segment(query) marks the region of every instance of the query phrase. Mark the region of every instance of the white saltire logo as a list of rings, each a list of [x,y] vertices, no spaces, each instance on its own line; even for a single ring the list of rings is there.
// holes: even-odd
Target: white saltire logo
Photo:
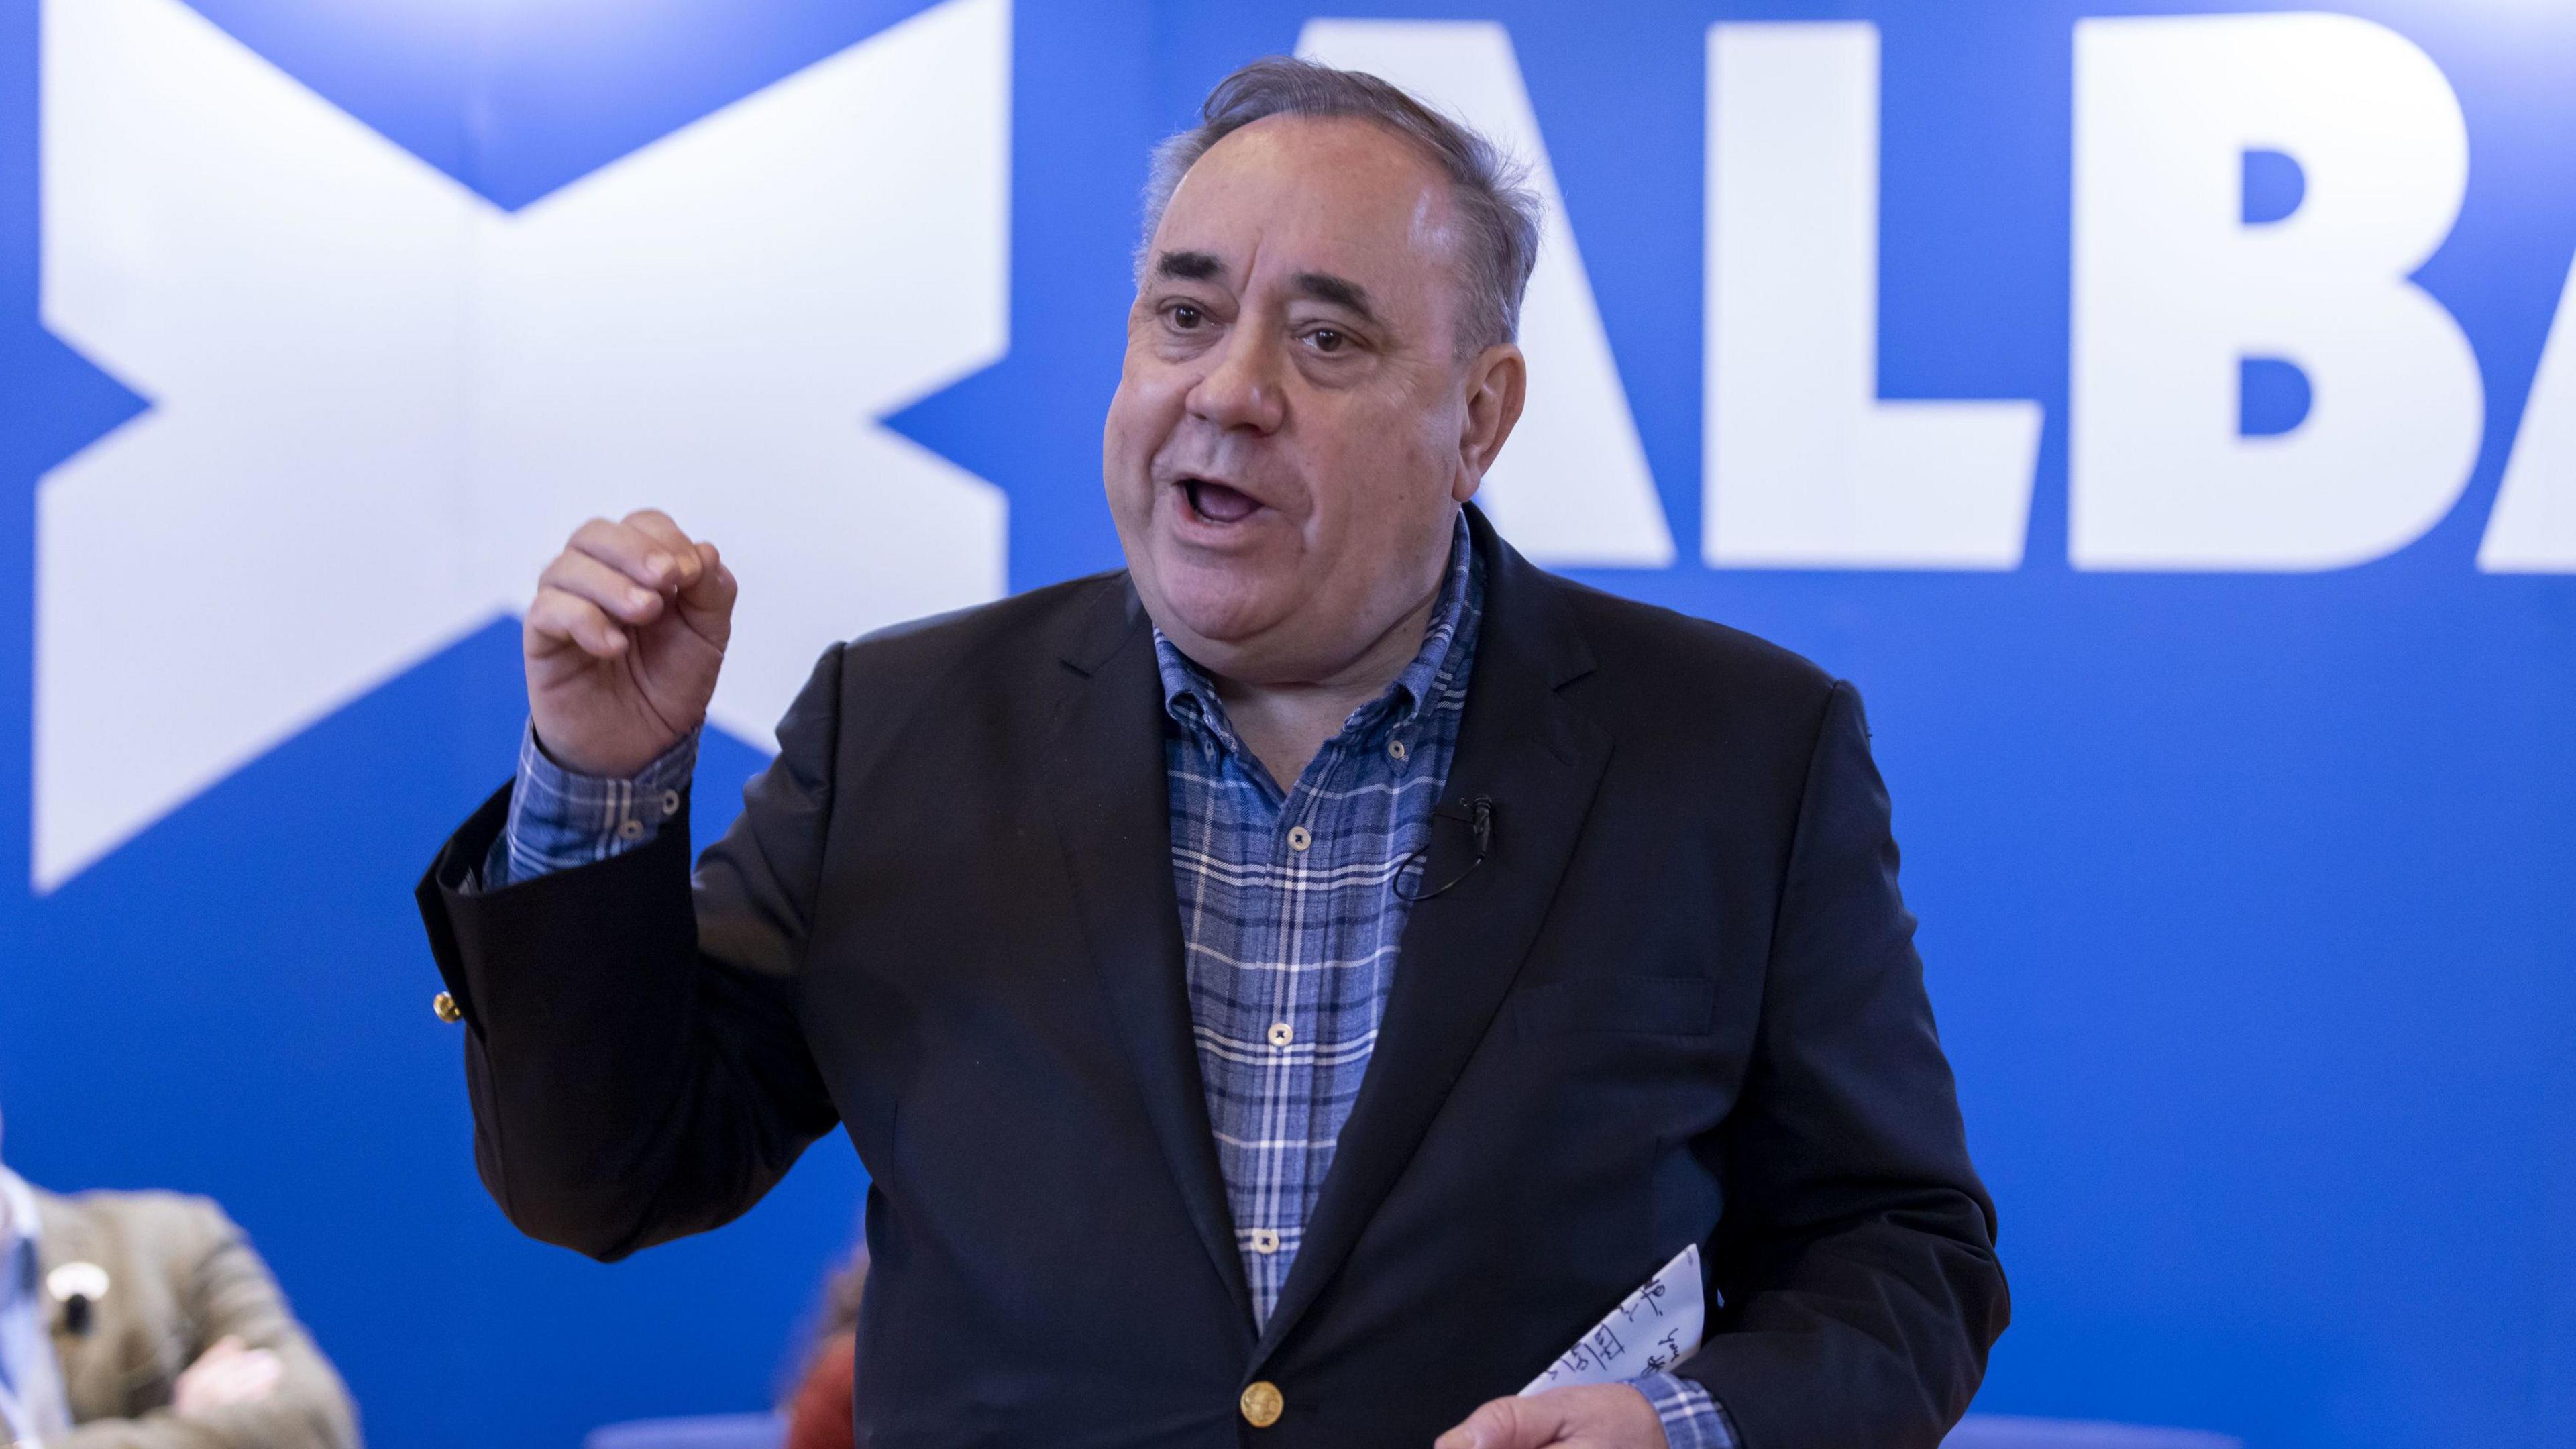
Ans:
[[[1004,502],[998,490],[872,422],[999,359],[1007,345],[1008,0],[950,0],[675,133],[514,214],[503,212],[332,106],[174,0],[47,0],[43,12],[43,320],[52,331],[151,401],[150,409],[46,475],[38,503],[33,877],[49,890],[198,792],[343,704],[524,603],[537,571],[580,518],[654,503],[725,546],[746,586],[714,721],[761,745],[824,644],[872,626],[998,596],[1004,584]]]

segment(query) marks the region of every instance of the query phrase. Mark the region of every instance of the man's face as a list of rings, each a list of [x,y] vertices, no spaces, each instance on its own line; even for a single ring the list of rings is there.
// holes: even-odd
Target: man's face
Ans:
[[[1505,346],[1462,362],[1454,341],[1460,310],[1457,219],[1447,180],[1408,143],[1366,121],[1274,117],[1229,134],[1192,166],[1159,222],[1130,319],[1125,365],[1104,434],[1104,484],[1132,575],[1150,615],[1185,652],[1219,674],[1250,683],[1314,682],[1334,678],[1436,589],[1450,524],[1499,443],[1490,373],[1504,366],[1511,415],[1518,413],[1519,354]]]

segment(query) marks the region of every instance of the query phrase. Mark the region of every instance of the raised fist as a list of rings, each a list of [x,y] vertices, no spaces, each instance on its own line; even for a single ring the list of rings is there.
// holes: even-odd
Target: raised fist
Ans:
[[[703,722],[722,664],[738,587],[713,544],[690,539],[666,514],[648,508],[614,522],[596,518],[582,525],[541,575],[538,591],[524,618],[523,649],[531,715],[539,743],[555,762],[576,773],[615,778],[637,773]]]

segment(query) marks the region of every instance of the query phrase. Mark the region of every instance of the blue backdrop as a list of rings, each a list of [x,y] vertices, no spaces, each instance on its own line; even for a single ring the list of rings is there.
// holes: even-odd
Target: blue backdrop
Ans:
[[[2419,280],[2473,348],[2485,416],[2467,486],[2421,535],[2349,567],[2088,569],[2070,563],[2070,321],[2076,21],[2132,7],[2039,3],[1418,0],[1321,12],[1505,23],[1676,556],[1669,565],[1575,568],[1588,582],[1770,635],[1859,683],[1869,700],[1938,1008],[2017,1297],[1980,1409],[2218,1429],[2265,1449],[2564,1443],[2576,1418],[2576,1151],[2576,588],[2565,572],[2482,570],[2488,532],[2576,243],[2576,8],[2549,0],[2394,0],[2348,8],[2420,46],[2457,95],[2470,147],[2464,204]],[[0,0],[0,882],[0,978],[0,1084],[11,1164],[52,1187],[170,1185],[216,1194],[249,1226],[360,1396],[375,1445],[566,1446],[597,1422],[761,1404],[822,1271],[848,1241],[865,1178],[843,1142],[827,1141],[742,1224],[608,1268],[517,1239],[474,1182],[456,1036],[427,1010],[435,979],[407,893],[435,843],[506,771],[522,716],[515,622],[497,611],[155,803],[67,869],[37,860],[40,595],[80,560],[40,547],[39,481],[165,400],[43,308],[42,36],[60,5]],[[2041,410],[2034,483],[2017,567],[1738,567],[1704,561],[1706,35],[1713,21],[1872,21],[1882,49],[1877,391],[1886,399],[2029,399]],[[1024,0],[1010,16],[1007,355],[890,414],[893,430],[1000,490],[1011,589],[1113,564],[1096,463],[1100,414],[1115,381],[1143,154],[1232,65],[1293,46],[1315,10],[1296,4]],[[194,10],[300,85],[506,213],[514,212],[930,8],[905,0],[193,0]],[[700,832],[722,829],[759,744],[717,734],[701,763]],[[173,584],[146,573],[115,585],[175,617],[254,579]],[[146,641],[103,637],[81,668],[156,677]],[[157,706],[178,731],[219,727],[225,702],[176,692]],[[240,670],[312,645],[292,629],[238,637]],[[2273,424],[2251,370],[2244,431],[2295,433],[2303,398]],[[398,557],[416,542],[392,524],[339,543]],[[241,540],[286,526],[254,510],[222,515]]]

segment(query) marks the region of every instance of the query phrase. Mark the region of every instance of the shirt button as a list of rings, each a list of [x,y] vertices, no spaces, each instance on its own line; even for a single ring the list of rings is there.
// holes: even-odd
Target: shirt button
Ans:
[[[1284,1048],[1291,1044],[1294,1038],[1293,1026],[1286,1022],[1272,1024],[1268,1031],[1268,1040],[1272,1046]]]
[[[641,838],[645,828],[642,821],[630,818],[624,821],[618,826],[617,833],[620,838],[631,841]]]
[[[1266,1380],[1254,1382],[1243,1391],[1239,1403],[1241,1412],[1246,1421],[1256,1428],[1266,1428],[1278,1422],[1284,1406],[1284,1398],[1276,1385]]]
[[[1407,760],[1407,748],[1400,739],[1389,740],[1386,753],[1394,760],[1401,762]]]
[[[1275,1254],[1281,1246],[1280,1234],[1274,1229],[1254,1229],[1249,1236],[1249,1245],[1254,1253],[1265,1256]]]
[[[1287,835],[1288,843],[1292,850],[1302,852],[1311,847],[1313,836],[1306,826],[1292,826]]]
[[[681,796],[675,788],[663,792],[661,799],[661,809],[665,818],[676,816],[681,806]]]

